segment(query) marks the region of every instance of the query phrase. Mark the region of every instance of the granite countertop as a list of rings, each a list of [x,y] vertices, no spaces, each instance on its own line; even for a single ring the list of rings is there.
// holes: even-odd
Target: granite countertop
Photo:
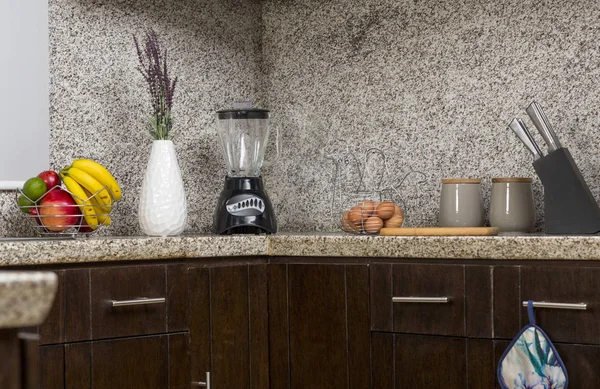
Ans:
[[[65,239],[42,239],[20,240],[0,239],[0,266],[14,266],[137,260],[170,259],[232,256],[307,256],[408,258],[431,259],[489,259],[512,260],[600,260],[600,236],[572,236],[514,235],[487,237],[401,237],[361,236],[338,233],[284,233],[270,236],[248,235],[226,236],[200,235],[161,238],[155,237],[100,237]]]
[[[32,326],[38,325],[44,321],[52,304],[57,288],[57,275],[51,272],[32,272],[4,271],[0,273],[0,328],[10,328]]]

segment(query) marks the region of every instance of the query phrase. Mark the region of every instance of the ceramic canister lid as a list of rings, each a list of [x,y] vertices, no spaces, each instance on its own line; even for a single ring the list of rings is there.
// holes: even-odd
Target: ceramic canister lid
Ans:
[[[492,178],[492,183],[530,183],[532,182],[532,178],[520,177],[507,177],[505,178]]]
[[[463,178],[443,178],[442,180],[442,184],[479,184],[481,183],[481,179]]]

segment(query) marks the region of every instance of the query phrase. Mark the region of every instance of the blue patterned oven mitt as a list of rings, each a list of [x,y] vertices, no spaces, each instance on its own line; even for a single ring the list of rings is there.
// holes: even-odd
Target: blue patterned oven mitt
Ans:
[[[528,309],[529,324],[524,327],[513,340],[501,357],[498,367],[498,378],[501,388],[506,389],[566,389],[568,385],[568,376],[564,365],[554,346],[542,329],[535,324],[535,315],[532,301],[528,301]]]

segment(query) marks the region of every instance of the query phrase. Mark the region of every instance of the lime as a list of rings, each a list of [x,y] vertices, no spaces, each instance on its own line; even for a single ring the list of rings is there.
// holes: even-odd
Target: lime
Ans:
[[[23,187],[23,192],[30,200],[35,201],[42,197],[46,193],[47,189],[46,183],[41,178],[37,177],[33,177],[26,181]]]
[[[27,213],[29,212],[31,208],[35,206],[35,203],[27,198],[25,195],[21,195],[18,199],[18,204],[22,212]]]

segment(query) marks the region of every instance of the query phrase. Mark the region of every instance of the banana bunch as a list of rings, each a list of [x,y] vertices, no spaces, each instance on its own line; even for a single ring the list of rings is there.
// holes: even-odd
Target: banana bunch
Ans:
[[[89,159],[77,159],[70,166],[66,167],[60,171],[60,175],[66,188],[72,193],[75,201],[79,206],[81,210],[86,222],[90,228],[94,230],[100,225],[109,225],[111,221],[109,215],[114,201],[120,200],[122,196],[121,190],[117,182],[111,173],[103,166],[97,162]]]

